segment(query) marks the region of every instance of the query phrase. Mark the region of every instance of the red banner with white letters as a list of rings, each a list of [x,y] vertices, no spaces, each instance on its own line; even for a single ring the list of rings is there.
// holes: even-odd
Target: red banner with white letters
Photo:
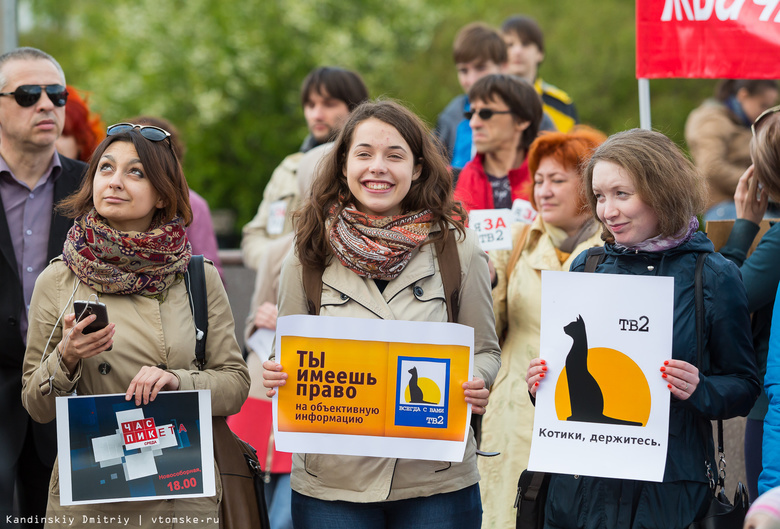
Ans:
[[[636,0],[637,51],[636,78],[720,78],[743,79],[780,79],[780,0]]]

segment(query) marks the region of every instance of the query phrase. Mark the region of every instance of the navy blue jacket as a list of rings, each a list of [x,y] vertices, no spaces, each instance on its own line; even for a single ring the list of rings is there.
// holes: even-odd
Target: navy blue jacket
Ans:
[[[707,481],[702,461],[706,459],[713,461],[713,445],[711,437],[706,451],[701,439],[700,422],[710,431],[710,420],[744,416],[750,411],[760,391],[752,342],[751,327],[746,295],[739,271],[735,265],[713,251],[713,245],[700,231],[687,243],[664,252],[636,252],[618,249],[612,244],[605,245],[606,259],[596,268],[596,273],[669,276],[674,277],[673,357],[697,365],[694,285],[695,265],[698,253],[707,252],[703,274],[704,308],[705,317],[703,366],[697,366],[701,372],[699,385],[689,399],[682,401],[671,397],[669,446],[664,481],[688,480],[693,481]],[[584,271],[585,253],[576,258],[571,267],[571,271]]]
[[[700,368],[699,384],[689,399],[681,401],[672,396],[671,403],[667,460],[663,483],[658,484],[626,480],[554,476],[550,486],[547,508],[547,527],[574,525],[581,527],[634,527],[641,518],[641,527],[685,527],[696,517],[709,499],[705,460],[716,468],[710,420],[744,416],[749,412],[759,393],[759,387],[745,290],[737,267],[713,250],[712,244],[703,233],[697,233],[689,242],[664,252],[649,252],[621,250],[610,244],[605,245],[605,259],[596,269],[596,273],[669,276],[674,278],[673,357],[697,365],[694,281],[696,259],[700,252],[708,252],[703,271],[704,313],[705,320],[703,364]],[[586,256],[583,251],[572,264],[571,271],[583,272]],[[611,294],[631,296],[630,291]],[[629,490],[627,498],[622,495]]]

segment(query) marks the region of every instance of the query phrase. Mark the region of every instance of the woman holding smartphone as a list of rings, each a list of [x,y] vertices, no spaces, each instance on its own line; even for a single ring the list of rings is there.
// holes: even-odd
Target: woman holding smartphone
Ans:
[[[235,338],[234,325],[225,291],[214,265],[205,266],[209,324],[205,368],[199,371],[195,363],[196,331],[183,276],[192,254],[184,227],[192,220],[186,181],[170,143],[170,134],[161,128],[123,123],[108,127],[107,138],[96,148],[81,188],[57,207],[76,219],[66,241],[62,257],[54,260],[39,277],[33,294],[29,316],[30,323],[24,364],[22,402],[32,417],[41,423],[55,419],[55,396],[125,393],[125,399],[139,405],[153,401],[160,391],[211,389],[213,415],[222,416],[238,412],[250,388],[248,373]],[[216,497],[89,505],[90,516],[122,516],[133,512],[132,519],[149,524],[152,516],[173,517],[187,514],[212,520],[212,527],[217,527],[221,486],[218,471]],[[84,332],[99,316],[77,314],[73,307],[75,301],[99,302],[107,308],[108,325],[93,332]],[[47,518],[73,514],[74,508],[60,506],[58,468],[56,463],[50,485]],[[103,313],[104,309],[92,303],[92,311]],[[76,525],[88,518],[74,515]]]

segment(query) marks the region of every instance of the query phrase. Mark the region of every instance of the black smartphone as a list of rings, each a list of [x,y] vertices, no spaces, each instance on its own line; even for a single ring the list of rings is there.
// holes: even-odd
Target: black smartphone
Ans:
[[[74,301],[74,311],[76,315],[76,322],[80,321],[95,313],[96,319],[85,328],[83,333],[87,334],[95,332],[106,327],[109,323],[106,305],[100,302],[88,301],[80,301]]]

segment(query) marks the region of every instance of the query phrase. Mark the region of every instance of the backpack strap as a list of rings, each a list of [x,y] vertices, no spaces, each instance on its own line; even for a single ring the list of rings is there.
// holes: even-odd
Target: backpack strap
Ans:
[[[513,243],[513,249],[506,267],[506,276],[508,281],[519,259],[526,244],[528,236],[531,230],[531,224],[524,224],[522,227],[520,232]]]
[[[590,273],[595,272],[597,266],[603,262],[605,258],[605,249],[601,246],[594,247],[588,248],[586,255],[586,259],[584,271]]]
[[[448,316],[448,322],[457,323],[459,315],[459,296],[461,284],[461,270],[460,263],[455,235],[455,230],[448,229],[448,234],[446,238],[437,240],[435,244],[440,272],[445,294],[445,299]]]
[[[702,368],[703,364],[704,330],[704,316],[703,293],[703,268],[707,255],[705,252],[700,252],[697,257],[694,280],[695,298],[695,314],[697,345],[697,367]]]
[[[193,315],[196,333],[196,344],[195,348],[196,364],[199,370],[203,370],[206,362],[205,353],[206,340],[208,331],[208,305],[203,255],[193,255],[188,265],[188,269],[185,273],[185,283],[190,303],[190,307]]]

